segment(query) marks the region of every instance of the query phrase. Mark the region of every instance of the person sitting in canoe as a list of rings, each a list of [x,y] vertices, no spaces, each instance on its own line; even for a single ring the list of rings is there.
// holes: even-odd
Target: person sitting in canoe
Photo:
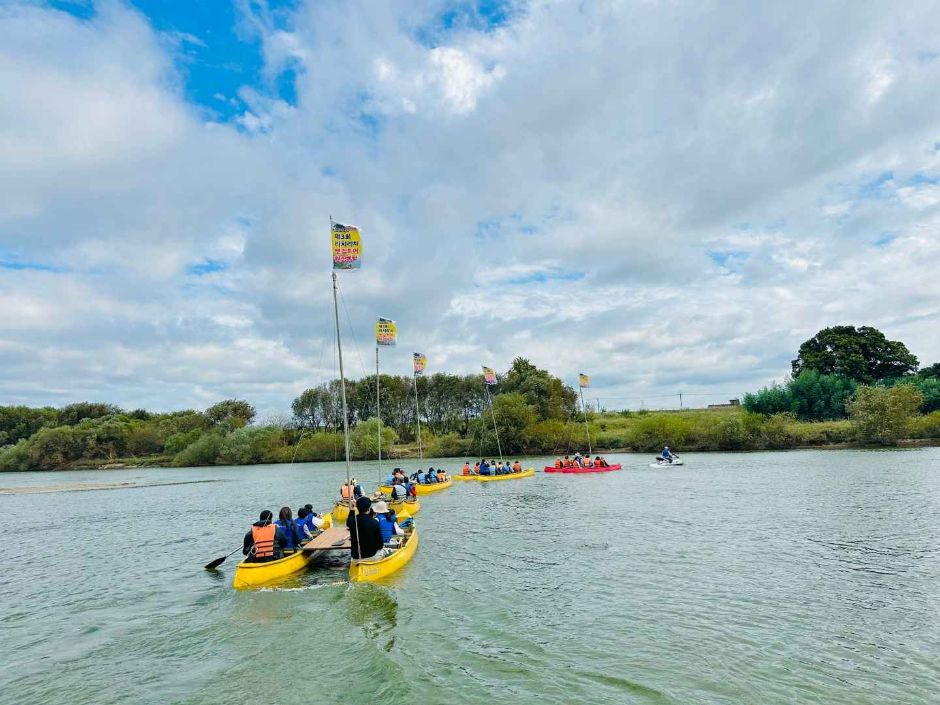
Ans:
[[[416,473],[412,475],[412,481],[422,485],[425,481],[425,474],[423,470],[419,469]]]
[[[381,558],[386,555],[380,524],[373,515],[372,502],[368,497],[359,497],[356,502],[356,512],[350,512],[347,518],[346,525],[350,532],[351,556],[353,560],[364,560]]]
[[[313,511],[313,507],[310,503],[303,505],[305,506],[297,511],[297,516],[301,518],[301,510],[306,510],[304,517],[304,525],[311,536],[322,529],[324,521],[317,513]]]
[[[571,460],[570,460],[568,455],[565,455],[564,458],[562,465],[563,468],[571,468],[572,466]]]
[[[485,459],[481,459],[479,466],[479,475],[484,476],[488,476],[492,475],[490,466]]]
[[[306,507],[300,507],[297,512],[297,516],[294,520],[296,533],[299,539],[300,544],[304,543],[311,538],[317,531],[315,525],[310,523],[311,513]],[[323,520],[319,520],[321,524]]]
[[[391,497],[393,501],[403,500],[407,497],[408,493],[407,489],[404,483],[397,482],[391,486]]]
[[[404,536],[406,532],[399,526],[395,513],[390,511],[386,503],[380,500],[372,505],[372,509],[377,520],[382,534],[383,543],[387,545],[391,543],[394,537],[399,536]]]
[[[557,457],[554,466],[557,470],[562,468],[562,461],[560,457]]]
[[[273,521],[273,513],[269,510],[263,510],[260,514],[259,521],[254,523],[244,537],[243,546],[243,552],[246,562],[266,562],[276,560],[283,557],[283,553],[287,543],[285,535]]]
[[[438,483],[437,475],[437,471],[433,467],[429,467],[426,475],[426,479],[429,484]]]
[[[465,476],[470,476],[471,474],[471,469],[469,463],[469,461],[465,461],[465,463],[462,469],[462,475]]]
[[[513,463],[513,464],[512,468],[513,472],[518,473],[522,472],[522,469],[521,464],[518,460]]]
[[[283,506],[279,513],[279,518],[276,524],[284,533],[286,541],[286,551],[294,551],[300,549],[301,537],[289,506]]]
[[[599,455],[595,457],[594,463],[594,467],[598,468],[605,467],[609,466],[606,460]]]

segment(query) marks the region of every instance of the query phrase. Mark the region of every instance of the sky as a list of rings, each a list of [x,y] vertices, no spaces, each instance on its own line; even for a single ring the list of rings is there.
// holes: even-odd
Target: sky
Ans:
[[[356,0],[60,0],[53,2],[0,2],[0,404],[61,405],[84,399],[159,410],[202,408],[224,398],[248,399],[266,417],[285,415],[297,393],[336,376],[330,275],[329,218],[361,226],[365,246],[362,271],[340,274],[340,311],[347,375],[356,379],[374,370],[374,317],[397,320],[400,346],[382,352],[382,372],[410,375],[412,351],[428,354],[428,372],[476,373],[483,364],[504,370],[520,355],[576,385],[578,371],[592,375],[588,398],[608,408],[655,408],[711,404],[785,378],[800,343],[827,325],[872,325],[906,344],[924,365],[940,361],[940,23],[940,4],[909,3],[692,1]]]

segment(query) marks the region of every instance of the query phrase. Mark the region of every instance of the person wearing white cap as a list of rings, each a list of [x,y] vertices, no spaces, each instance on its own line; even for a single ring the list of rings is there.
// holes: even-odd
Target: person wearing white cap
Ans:
[[[382,535],[383,541],[386,545],[391,542],[393,536],[404,536],[405,532],[401,528],[397,522],[397,518],[394,513],[390,511],[386,502],[382,500],[373,503],[372,508],[375,514],[375,518],[379,523]]]

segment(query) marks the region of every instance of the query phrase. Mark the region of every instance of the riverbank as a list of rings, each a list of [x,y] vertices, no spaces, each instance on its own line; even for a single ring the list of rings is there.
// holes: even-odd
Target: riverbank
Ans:
[[[343,434],[328,430],[315,431],[272,425],[207,425],[201,414],[152,420],[113,416],[69,426],[47,427],[0,450],[0,471],[56,471],[60,470],[275,464],[340,461],[344,454]],[[736,409],[647,412],[607,412],[589,415],[590,442],[583,422],[575,418],[513,424],[510,416],[500,422],[501,455],[512,458],[571,455],[590,447],[598,453],[658,453],[665,444],[682,453],[876,447],[853,420],[802,422],[785,413],[768,416]],[[464,459],[500,456],[495,438],[423,431],[422,436],[422,457]],[[896,440],[893,445],[907,446],[940,444],[940,412],[915,416],[906,421],[904,440]],[[365,421],[352,429],[351,453],[354,461],[376,458],[376,425]],[[412,464],[420,456],[417,441],[397,442],[391,429],[383,429],[383,457],[392,462]]]
[[[145,459],[132,458],[92,462],[77,461],[65,467],[47,472],[91,470],[150,469],[174,467],[173,456],[149,456]],[[758,448],[730,451],[715,449],[687,448],[680,446],[674,446],[679,454],[692,453],[705,453],[709,454],[731,452],[741,453],[825,450],[864,450],[881,449],[885,446],[853,442],[838,442],[822,445],[804,445],[785,448]],[[897,444],[897,448],[917,448],[940,447],[940,439],[902,439]],[[593,448],[594,453],[602,455],[626,454],[647,456],[650,452],[626,447],[619,448]],[[409,461],[411,464],[419,458],[416,450],[407,448],[393,457],[383,457],[383,462]],[[282,461],[259,461],[240,465],[291,465],[290,459]],[[469,458],[465,455],[436,456],[435,459],[453,460],[456,465]],[[341,457],[310,461],[302,461],[326,464],[343,461]],[[544,454],[522,455],[517,456],[524,464],[527,458],[544,457]],[[218,465],[231,466],[231,462]]]

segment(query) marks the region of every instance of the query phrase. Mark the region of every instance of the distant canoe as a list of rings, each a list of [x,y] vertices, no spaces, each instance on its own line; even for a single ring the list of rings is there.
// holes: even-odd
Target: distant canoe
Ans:
[[[476,481],[485,482],[521,479],[534,476],[535,472],[535,468],[528,468],[522,471],[499,475],[454,475],[453,479],[459,481]]]
[[[581,468],[575,467],[561,468],[557,468],[553,466],[547,466],[543,469],[545,473],[581,474],[596,473],[600,473],[621,470],[621,463],[600,467],[593,467]]]
[[[452,486],[452,480],[447,480],[446,482],[440,483],[412,483],[415,489],[417,495],[423,495],[442,491]],[[392,487],[387,485],[383,485],[378,488],[380,492],[391,495]]]

